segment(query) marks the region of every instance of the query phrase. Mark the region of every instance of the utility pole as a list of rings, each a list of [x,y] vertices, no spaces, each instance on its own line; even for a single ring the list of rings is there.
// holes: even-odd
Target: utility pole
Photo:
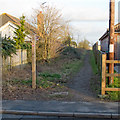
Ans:
[[[114,60],[114,28],[115,14],[115,0],[110,0],[110,7],[109,22],[109,60]],[[110,74],[114,74],[114,63],[110,63],[109,66],[109,72]],[[114,82],[114,77],[109,77],[109,84]]]
[[[32,88],[35,89],[36,89],[36,38],[34,34],[32,37]]]

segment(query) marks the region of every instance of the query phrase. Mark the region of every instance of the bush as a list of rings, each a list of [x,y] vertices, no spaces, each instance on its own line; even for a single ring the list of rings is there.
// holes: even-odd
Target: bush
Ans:
[[[107,92],[109,99],[112,100],[116,101],[120,100],[120,91],[109,91],[111,92]],[[107,85],[107,87],[112,88],[120,88],[120,78],[114,78],[114,83],[109,85]],[[108,83],[108,78],[107,81]]]
[[[61,53],[63,55],[68,56],[72,58],[74,58],[81,59],[82,51],[81,49],[81,53],[79,49],[71,47],[65,47]]]
[[[7,56],[13,57],[10,55],[15,54],[16,54],[16,51],[15,42],[8,37],[7,39],[6,35],[3,39],[2,37],[2,56],[5,58],[9,57]]]

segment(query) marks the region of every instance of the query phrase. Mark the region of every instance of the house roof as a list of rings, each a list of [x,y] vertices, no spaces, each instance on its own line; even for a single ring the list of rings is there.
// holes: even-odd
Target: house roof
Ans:
[[[3,22],[0,23],[0,27],[7,23],[9,21],[10,21],[19,25],[20,25],[20,19],[17,18],[6,13],[4,13],[0,15],[0,20]]]
[[[119,23],[115,25],[114,28],[115,33],[120,33],[120,23]],[[109,29],[107,29],[107,30],[102,36],[99,40],[101,41],[105,38],[108,37],[109,33]]]
[[[14,24],[20,25],[20,19],[17,18],[13,16],[6,13],[4,13],[0,15],[0,20],[3,22],[0,22],[0,27],[4,25],[8,22],[12,22]],[[26,28],[29,28],[30,26],[30,30],[33,32],[35,31],[33,30],[37,29],[28,23],[26,21],[25,24]]]
[[[107,30],[102,36],[99,40],[101,41],[106,38],[109,34],[109,30],[107,28]]]

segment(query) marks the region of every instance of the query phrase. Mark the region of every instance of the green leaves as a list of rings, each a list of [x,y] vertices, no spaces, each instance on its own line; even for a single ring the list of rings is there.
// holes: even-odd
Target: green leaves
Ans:
[[[11,57],[11,54],[16,54],[16,51],[15,42],[8,37],[7,39],[5,35],[5,38],[2,38],[2,55],[5,59],[8,55],[9,56]]]
[[[23,17],[20,17],[20,24],[22,25],[17,25],[17,27],[14,32],[15,33],[15,37],[12,38],[15,40],[16,44],[16,48],[19,49],[24,49],[24,45],[25,37],[26,37],[28,33],[25,28],[25,16],[21,16]]]

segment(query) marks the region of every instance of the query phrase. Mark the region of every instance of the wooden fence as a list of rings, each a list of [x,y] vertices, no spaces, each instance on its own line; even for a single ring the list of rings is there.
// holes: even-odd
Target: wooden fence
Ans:
[[[93,46],[93,54],[94,52],[95,61],[97,65],[99,72],[100,74],[102,70],[102,56],[103,52],[99,50],[98,43],[97,41]]]
[[[16,51],[16,54],[12,54],[12,57],[7,57],[5,60],[3,57],[2,63],[3,69],[9,69],[13,66],[19,66],[19,65],[27,63],[27,50],[23,50],[19,49]]]
[[[105,92],[108,91],[120,91],[120,88],[107,88],[106,85],[106,77],[120,77],[120,74],[116,73],[115,74],[111,74],[106,72],[106,64],[112,63],[113,64],[117,64],[115,63],[120,64],[120,60],[107,60],[107,56],[108,55],[104,54],[102,56],[102,83],[101,94],[104,95],[105,95]]]

